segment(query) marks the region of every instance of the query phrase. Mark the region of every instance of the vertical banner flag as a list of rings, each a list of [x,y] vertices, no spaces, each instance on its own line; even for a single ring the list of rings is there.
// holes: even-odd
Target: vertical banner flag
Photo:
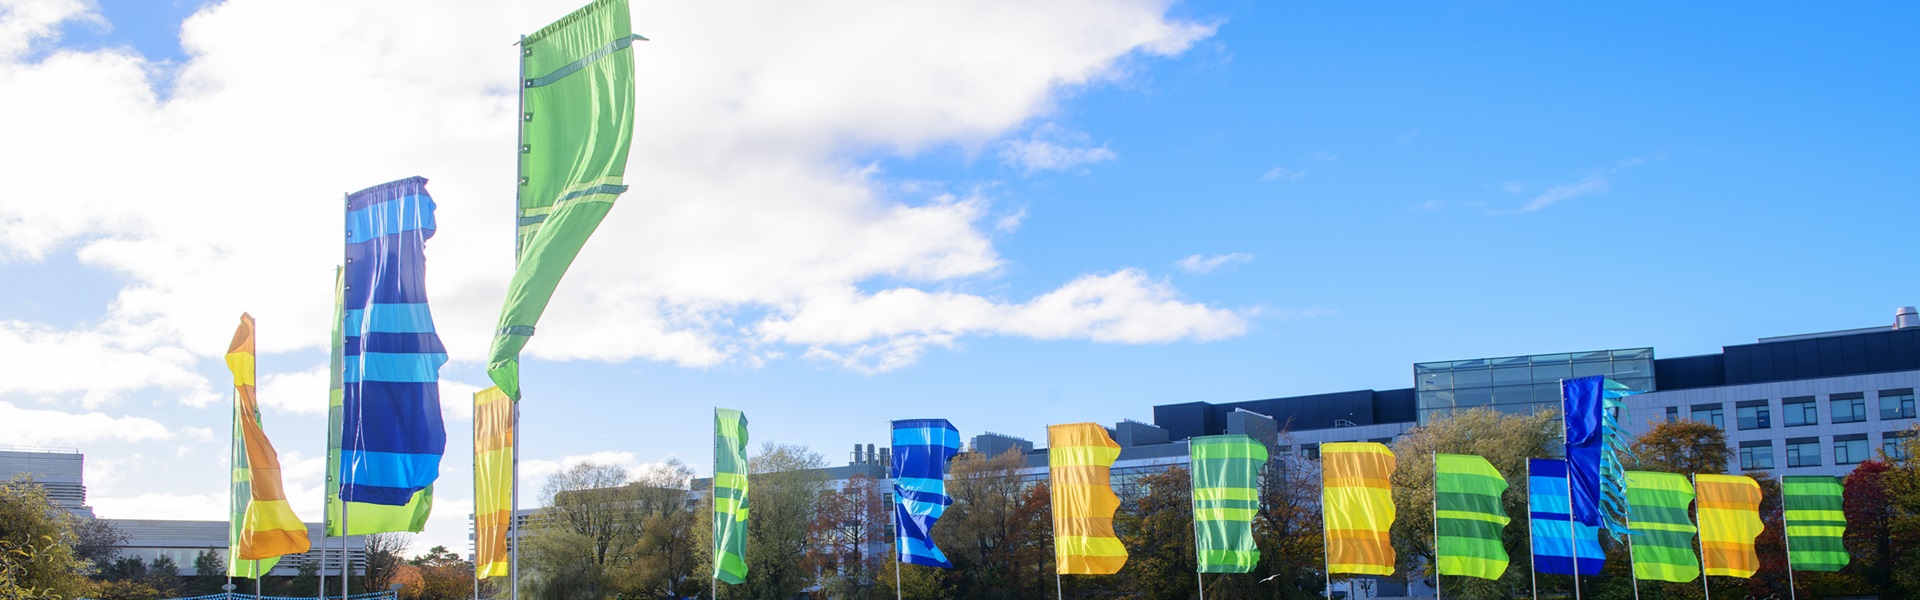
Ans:
[[[1744,476],[1701,474],[1694,477],[1697,494],[1699,534],[1704,553],[1700,556],[1705,575],[1751,578],[1758,568],[1760,562],[1755,549],[1755,540],[1762,533],[1764,526],[1759,514],[1761,488],[1752,478]]]
[[[944,479],[947,463],[960,451],[960,434],[951,423],[942,418],[892,421],[891,479],[894,483],[895,500],[896,558],[899,562],[951,569],[951,563],[934,544],[930,529],[953,501],[946,494]]]
[[[640,38],[632,34],[627,0],[598,0],[522,39],[519,175],[517,194],[516,264],[489,354],[488,374],[510,399],[520,399],[518,356],[570,264],[626,186],[623,181],[632,136],[635,102],[631,42]]]
[[[748,442],[747,420],[741,411],[729,409],[715,409],[714,471],[712,481],[713,505],[713,577],[729,584],[744,584],[748,568],[744,560],[749,514],[748,490],[749,473],[746,449]]]
[[[344,274],[336,268],[336,297],[332,334],[328,420],[328,443],[327,447],[325,536],[333,537],[391,532],[422,532],[432,509],[432,485],[415,493],[404,506],[396,506],[358,502],[341,502],[340,497],[340,472],[343,419],[343,391],[344,339],[342,331],[345,316],[342,290]]]
[[[1114,574],[1125,564],[1128,554],[1113,529],[1112,518],[1120,503],[1110,484],[1110,467],[1120,454],[1120,448],[1103,427],[1095,422],[1049,426],[1049,471],[1057,574]]]
[[[1685,475],[1636,471],[1627,473],[1628,484],[1627,493],[1630,508],[1630,535],[1634,575],[1639,579],[1689,583],[1701,575],[1700,564],[1696,554],[1695,538],[1696,528],[1689,518],[1687,507],[1695,498],[1694,488]]]
[[[435,234],[435,203],[425,190],[426,178],[413,177],[373,186],[347,196],[347,247],[344,274],[342,445],[340,495],[346,501],[403,507],[437,478],[446,438],[439,399],[439,370],[448,359],[434,326],[426,295],[424,243]]]
[[[1392,575],[1397,557],[1388,536],[1396,514],[1390,491],[1389,479],[1396,467],[1396,458],[1388,447],[1380,443],[1352,442],[1322,444],[1323,492],[1323,520],[1327,542],[1327,566],[1329,573],[1350,573],[1372,575]]]
[[[1503,476],[1483,457],[1470,455],[1436,454],[1434,458],[1436,473],[1436,526],[1438,539],[1434,542],[1438,574],[1497,579],[1503,575],[1509,564],[1509,557],[1503,544],[1504,527],[1510,522],[1501,499],[1508,486]]]
[[[1604,553],[1599,543],[1598,528],[1575,521],[1569,511],[1570,500],[1565,461],[1556,459],[1528,459],[1530,531],[1534,568],[1539,573],[1569,575],[1575,574],[1575,560],[1577,555],[1579,575],[1597,575],[1604,564]]]
[[[490,388],[475,393],[473,397],[474,443],[475,561],[476,577],[482,579],[509,575],[508,536],[513,511],[511,505],[513,458],[513,403],[497,388]]]
[[[1620,401],[1624,388],[1600,376],[1562,380],[1566,462],[1572,479],[1573,516],[1582,524],[1608,530],[1617,535],[1627,531],[1623,518],[1626,514],[1625,478],[1619,455],[1626,451],[1626,440],[1618,423],[1618,415],[1625,407]]]
[[[255,323],[251,315],[243,314],[225,358],[234,382],[239,441],[243,448],[249,492],[231,554],[244,562],[307,552],[310,548],[307,527],[293,512],[285,495],[280,464],[276,452],[261,426],[256,384],[255,353]],[[262,565],[260,572],[270,571],[271,565]],[[236,468],[235,480],[242,476]]]
[[[1253,536],[1252,520],[1259,507],[1257,481],[1259,470],[1270,458],[1266,446],[1245,435],[1194,436],[1189,443],[1197,562],[1200,573],[1250,573],[1259,561],[1260,554]]]
[[[1824,572],[1836,572],[1850,564],[1850,556],[1842,544],[1847,523],[1843,510],[1844,488],[1834,476],[1785,476],[1782,481],[1785,531],[1789,548],[1789,568],[1793,570]]]

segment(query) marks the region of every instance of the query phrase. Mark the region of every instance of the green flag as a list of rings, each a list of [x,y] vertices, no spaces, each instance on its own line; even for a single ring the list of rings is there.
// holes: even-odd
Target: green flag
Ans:
[[[1628,482],[1627,497],[1630,507],[1630,540],[1634,574],[1640,579],[1690,583],[1702,574],[1694,537],[1697,530],[1688,513],[1688,506],[1696,499],[1693,485],[1687,477],[1679,474],[1633,471],[1627,473]]]
[[[1787,476],[1781,481],[1790,569],[1803,571],[1836,572],[1850,564],[1850,557],[1843,544],[1846,522],[1843,506],[1844,488],[1834,476]]]
[[[334,537],[392,532],[422,532],[432,509],[432,485],[415,493],[406,505],[397,506],[355,502],[341,502],[340,485],[343,409],[344,321],[343,272],[336,268],[336,306],[333,322],[328,421],[327,469],[325,477],[326,507],[324,518],[324,536]],[[350,532],[342,529],[350,526]]]
[[[631,42],[639,38],[632,34],[627,0],[598,0],[521,40],[521,140],[517,194],[516,264],[490,352],[488,374],[506,395],[516,401],[521,397],[517,358],[564,274],[619,195],[628,189],[623,180],[630,148],[635,106]]]
[[[749,473],[746,451],[748,441],[747,420],[739,410],[715,409],[714,471],[712,482],[713,501],[713,577],[729,584],[744,584],[748,567],[744,560],[749,513],[748,490]]]
[[[1503,507],[1502,497],[1508,487],[1506,480],[1484,457],[1470,455],[1435,454],[1436,482],[1436,561],[1439,574],[1499,579],[1509,566],[1509,557],[1503,544],[1503,529],[1510,521]]]
[[[1258,564],[1260,555],[1253,537],[1251,522],[1260,505],[1256,483],[1259,469],[1268,461],[1268,451],[1264,445],[1245,435],[1196,436],[1190,440],[1190,465],[1198,571],[1204,573],[1249,573]]]

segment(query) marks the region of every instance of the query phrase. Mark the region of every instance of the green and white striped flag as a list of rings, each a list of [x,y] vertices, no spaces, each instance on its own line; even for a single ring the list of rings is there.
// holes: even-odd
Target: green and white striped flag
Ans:
[[[1790,569],[1803,571],[1836,572],[1849,565],[1850,557],[1843,544],[1846,522],[1843,506],[1844,488],[1834,476],[1785,476],[1782,481]]]
[[[744,560],[749,512],[748,492],[749,472],[746,450],[748,441],[747,421],[741,411],[729,409],[715,409],[714,471],[712,485],[714,514],[713,527],[713,578],[735,585],[744,583],[748,568]]]
[[[1679,474],[1633,471],[1627,473],[1628,481],[1627,495],[1630,508],[1630,539],[1635,577],[1640,579],[1676,582],[1689,582],[1699,578],[1701,571],[1695,543],[1696,528],[1688,514],[1688,507],[1696,497],[1693,485],[1687,477]]]
[[[1258,470],[1268,461],[1268,451],[1264,445],[1245,435],[1196,436],[1189,441],[1198,571],[1202,573],[1249,573],[1259,563],[1260,553],[1253,537],[1251,522],[1259,507],[1257,484]]]
[[[1509,557],[1503,545],[1503,529],[1510,522],[1502,503],[1502,497],[1508,487],[1506,480],[1484,457],[1470,455],[1436,454],[1435,458],[1436,480],[1436,561],[1439,574],[1497,579],[1505,572],[1509,564]]]

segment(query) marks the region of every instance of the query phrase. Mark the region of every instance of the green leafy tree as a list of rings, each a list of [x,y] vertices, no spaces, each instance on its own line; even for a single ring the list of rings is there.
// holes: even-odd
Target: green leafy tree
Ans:
[[[663,464],[648,467],[633,478],[631,496],[636,509],[632,514],[639,519],[638,531],[624,554],[630,558],[615,574],[622,598],[684,598],[706,588],[696,573],[697,555],[694,527],[695,523],[694,507],[688,505],[688,491],[694,472],[684,464],[674,458]]]
[[[1141,476],[1135,483],[1143,493],[1123,503],[1114,520],[1116,531],[1128,551],[1128,562],[1117,575],[1122,587],[1129,591],[1130,597],[1146,600],[1184,600],[1195,595],[1197,565],[1196,561],[1190,473],[1186,468],[1172,467],[1166,470]]]
[[[828,481],[823,471],[827,460],[804,446],[769,442],[750,458],[750,506],[746,560],[750,572],[744,584],[720,588],[722,598],[792,598],[814,585],[817,576],[805,563],[815,511],[815,501],[826,488]]]
[[[23,475],[0,484],[0,599],[27,598],[73,598],[83,591],[88,564],[74,552],[72,545],[76,537],[72,515],[54,506],[44,488]]]
[[[1523,415],[1506,414],[1482,407],[1444,416],[1410,431],[1392,445],[1398,467],[1391,480],[1397,518],[1390,532],[1400,562],[1399,573],[1426,573],[1426,581],[1432,582],[1434,520],[1434,453],[1445,453],[1483,456],[1507,479],[1508,487],[1501,502],[1511,522],[1504,530],[1503,545],[1510,559],[1508,571],[1499,581],[1468,577],[1448,577],[1441,583],[1448,594],[1460,597],[1494,597],[1531,585],[1527,577],[1531,555],[1527,540],[1527,459],[1551,455],[1561,442],[1561,421],[1557,413],[1544,411]]]
[[[1724,474],[1733,455],[1723,430],[1708,423],[1692,420],[1661,421],[1635,439],[1631,445],[1633,463],[1626,466],[1633,470],[1685,474]]]
[[[196,574],[189,580],[186,593],[192,596],[208,595],[220,592],[225,582],[224,575],[226,567],[224,559],[219,552],[212,548],[207,548],[196,554],[193,566]]]

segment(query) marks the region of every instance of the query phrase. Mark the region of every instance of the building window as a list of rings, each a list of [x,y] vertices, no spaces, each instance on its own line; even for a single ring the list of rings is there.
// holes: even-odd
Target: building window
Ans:
[[[1863,434],[1852,434],[1834,436],[1834,453],[1836,465],[1851,465],[1860,463],[1869,458],[1867,436]]]
[[[1316,444],[1301,445],[1300,456],[1309,460],[1320,460],[1320,446]]]
[[[1671,406],[1665,408],[1666,417],[1666,421],[1670,423],[1679,421],[1679,410],[1677,406]]]
[[[1906,448],[1906,443],[1913,433],[1906,431],[1902,432],[1888,432],[1882,434],[1882,451],[1888,459],[1897,460],[1904,460],[1909,458]]]
[[[1767,400],[1740,402],[1737,407],[1738,428],[1742,430],[1761,429],[1771,428],[1771,415]]]
[[[1695,404],[1691,409],[1691,415],[1693,420],[1705,422],[1724,430],[1724,417],[1723,404]]]
[[[1884,390],[1879,392],[1881,419],[1915,418],[1915,397],[1912,389],[1904,389],[1902,390]]]
[[[1819,421],[1816,402],[1813,396],[1782,399],[1782,408],[1784,425],[1789,427],[1817,425]]]
[[[1769,470],[1774,468],[1773,448],[1771,440],[1741,442],[1739,453],[1741,468],[1748,471],[1759,470]]]
[[[1836,424],[1845,423],[1861,422],[1867,420],[1866,402],[1862,393],[1848,393],[1830,395],[1831,422]]]
[[[1821,466],[1820,446],[1816,437],[1808,438],[1793,438],[1786,441],[1787,466],[1791,468],[1800,467],[1816,467]]]

